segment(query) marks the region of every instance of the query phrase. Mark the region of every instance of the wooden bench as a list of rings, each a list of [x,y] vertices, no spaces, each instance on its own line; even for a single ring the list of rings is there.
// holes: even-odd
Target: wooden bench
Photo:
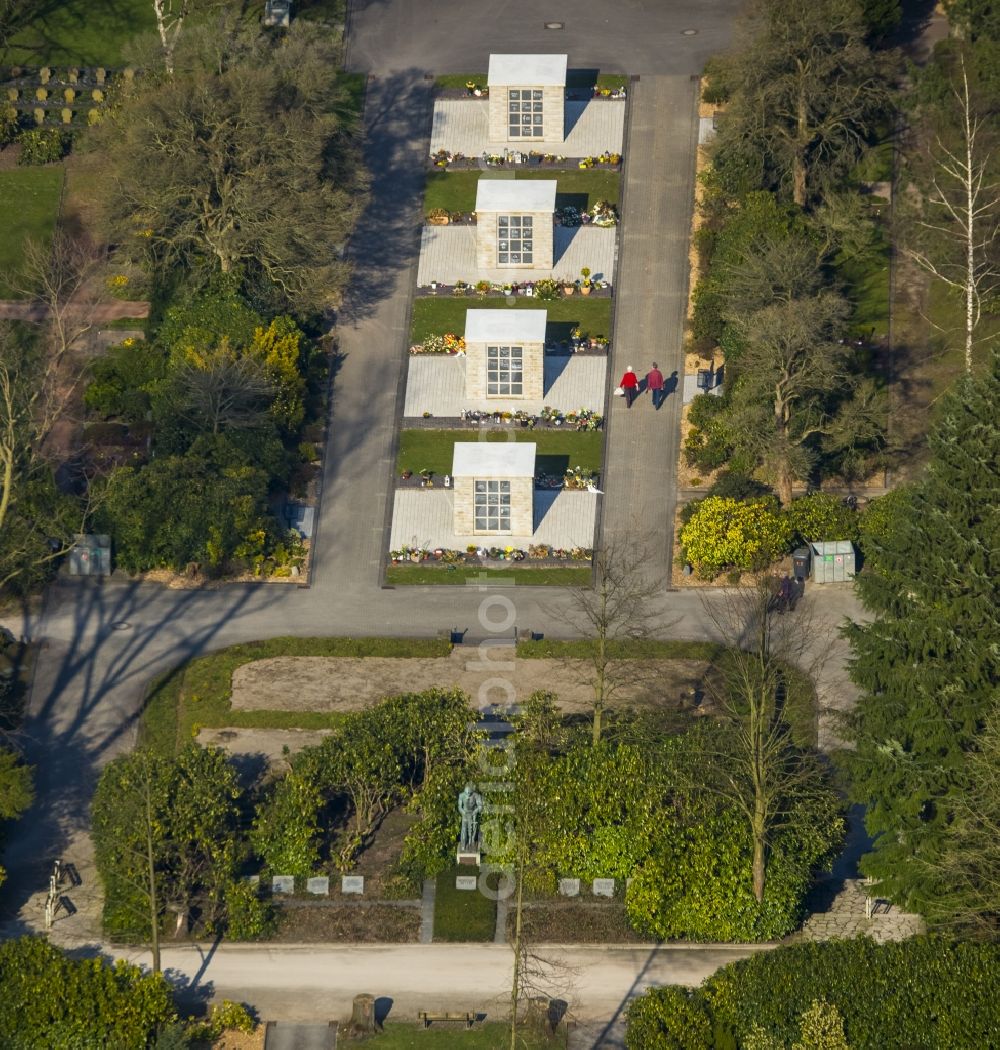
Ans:
[[[418,1017],[424,1029],[429,1028],[433,1022],[463,1022],[466,1028],[471,1029],[475,1024],[477,1015],[473,1012],[436,1012],[418,1011]]]

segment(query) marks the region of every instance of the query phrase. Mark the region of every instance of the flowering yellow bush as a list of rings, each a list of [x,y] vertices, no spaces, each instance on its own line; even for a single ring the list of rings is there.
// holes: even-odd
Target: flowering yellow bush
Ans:
[[[762,568],[785,553],[791,544],[792,530],[785,516],[780,513],[773,499],[766,498],[744,501],[721,497],[710,497],[704,500],[681,531],[680,538],[686,560],[690,562],[700,577],[710,579],[727,569],[749,570]]]
[[[125,274],[116,274],[111,276],[107,280],[107,284],[109,288],[113,290],[126,288],[130,282],[129,276]]]
[[[268,380],[274,385],[275,393],[271,411],[280,424],[293,430],[304,418],[304,395],[305,385],[301,372],[301,352],[300,342],[302,334],[292,319],[284,315],[272,320],[268,328],[256,328],[252,344],[245,350],[246,355],[261,362]]]

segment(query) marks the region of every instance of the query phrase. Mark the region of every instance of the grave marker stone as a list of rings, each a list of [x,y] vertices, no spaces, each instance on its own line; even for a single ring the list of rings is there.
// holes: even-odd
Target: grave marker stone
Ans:
[[[314,895],[327,896],[329,893],[329,877],[325,876],[319,876],[307,878],[306,888],[308,893]]]
[[[558,885],[560,895],[567,897],[575,897],[580,894],[581,882],[579,878],[561,878]]]
[[[461,876],[456,876],[456,889],[460,891],[474,891],[477,889],[478,879],[474,876]]]
[[[594,896],[613,897],[615,890],[615,879],[594,879],[592,885],[592,892]]]
[[[277,894],[294,894],[295,882],[294,876],[284,875],[274,875],[272,878],[272,893]]]
[[[341,891],[344,894],[353,894],[362,895],[364,892],[364,877],[356,875],[347,875],[342,876]]]

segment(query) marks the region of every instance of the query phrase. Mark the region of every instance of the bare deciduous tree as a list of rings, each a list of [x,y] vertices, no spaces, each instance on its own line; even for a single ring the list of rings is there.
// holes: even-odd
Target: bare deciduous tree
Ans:
[[[164,56],[164,66],[168,74],[173,75],[174,69],[174,54],[179,36],[185,19],[189,13],[192,0],[173,0],[152,0],[157,28]]]
[[[0,528],[6,541],[0,570],[0,587],[7,587],[15,578],[65,554],[74,532],[81,531],[92,507],[85,501],[73,523],[49,521],[44,536],[37,530],[47,525],[29,507],[18,505],[19,496],[49,471],[49,440],[56,426],[71,413],[72,398],[83,376],[83,362],[78,351],[85,335],[93,328],[103,293],[96,277],[100,262],[99,253],[66,234],[57,233],[49,246],[32,241],[26,242],[22,272],[7,281],[27,299],[34,332],[8,324],[0,325]]]
[[[795,744],[786,709],[790,676],[805,660],[809,626],[799,613],[794,619],[781,615],[771,577],[763,576],[735,592],[725,601],[706,602],[706,610],[726,640],[728,650],[719,667],[720,677],[712,691],[730,731],[723,738],[728,746],[715,755],[720,775],[710,786],[734,803],[747,819],[753,841],[752,884],[756,901],[764,900],[769,844],[775,831],[783,826],[796,805],[814,795],[822,777],[814,757]]]
[[[646,545],[625,535],[607,541],[594,550],[594,587],[573,590],[565,617],[585,639],[593,693],[592,720],[592,738],[596,745],[601,739],[605,707],[637,673],[632,661],[623,661],[618,650],[621,643],[650,637],[656,622],[647,606],[661,582],[650,574]]]
[[[1000,183],[987,181],[991,154],[982,145],[984,127],[982,119],[974,113],[964,58],[960,62],[961,83],[952,90],[959,112],[959,142],[952,148],[937,135],[929,202],[940,218],[923,220],[919,223],[924,229],[943,238],[946,248],[941,253],[909,247],[906,252],[916,263],[935,278],[961,294],[964,301],[964,348],[966,373],[971,371],[977,330],[981,320],[983,303],[1000,288],[1000,269],[993,253],[1000,229]],[[959,249],[949,258],[949,249]]]

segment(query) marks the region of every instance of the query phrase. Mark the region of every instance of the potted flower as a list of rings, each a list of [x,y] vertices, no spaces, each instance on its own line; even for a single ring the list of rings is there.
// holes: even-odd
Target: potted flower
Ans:
[[[589,267],[583,267],[580,272],[583,279],[581,283],[580,290],[582,295],[589,295],[591,291],[591,284],[590,277],[591,271]]]
[[[475,286],[475,291],[481,296],[485,296],[491,291],[491,282],[484,279],[477,282]]]
[[[574,283],[573,283],[567,279],[563,283],[563,292],[565,296],[571,296],[574,292],[576,287]]]
[[[403,480],[409,480],[412,476],[412,470],[408,469],[403,469],[401,476]]]

